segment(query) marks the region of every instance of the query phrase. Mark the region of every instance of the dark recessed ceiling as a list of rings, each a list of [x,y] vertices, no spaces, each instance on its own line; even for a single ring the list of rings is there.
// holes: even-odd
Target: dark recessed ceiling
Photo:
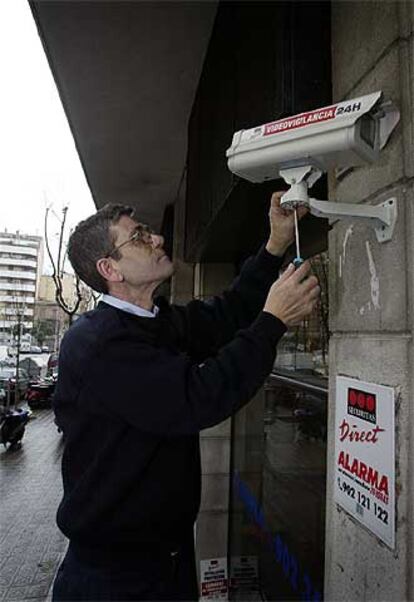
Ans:
[[[166,205],[175,200],[186,158],[188,122],[218,2],[139,1],[135,2],[72,1],[38,1],[30,3],[70,124],[85,173],[95,202],[98,207],[111,200],[135,206],[141,219],[158,228]]]

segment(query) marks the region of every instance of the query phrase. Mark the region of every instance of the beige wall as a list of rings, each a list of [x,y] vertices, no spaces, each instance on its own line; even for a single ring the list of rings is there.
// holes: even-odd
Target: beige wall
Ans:
[[[330,182],[330,197],[339,201],[377,204],[392,197],[397,199],[398,219],[392,241],[380,245],[376,240],[374,230],[359,223],[338,223],[330,233],[329,254],[331,260],[330,289],[330,326],[332,333],[330,345],[330,404],[328,456],[326,559],[326,600],[405,601],[414,599],[413,572],[413,526],[414,472],[413,468],[414,414],[413,410],[414,386],[414,350],[413,345],[414,293],[413,284],[414,262],[413,242],[414,238],[414,85],[413,2],[345,2],[337,0],[332,6],[333,100],[338,101],[381,90],[400,107],[401,120],[377,164],[352,170],[339,180],[332,176]],[[333,500],[334,452],[335,382],[338,374],[395,388],[396,398],[396,547],[393,551],[337,505]],[[378,293],[374,304],[371,289],[373,272],[378,286]]]
[[[40,279],[40,282],[38,295],[38,299],[43,301],[54,302],[55,300],[55,294],[56,288],[52,276],[42,275]],[[75,280],[73,274],[64,274],[62,280],[63,291],[65,299],[71,300],[71,301],[75,299]]]

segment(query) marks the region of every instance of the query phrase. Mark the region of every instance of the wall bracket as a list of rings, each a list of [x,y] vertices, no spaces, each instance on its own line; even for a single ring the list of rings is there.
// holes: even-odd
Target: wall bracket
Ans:
[[[342,203],[315,199],[308,196],[308,188],[313,185],[322,174],[322,170],[314,165],[302,165],[304,166],[281,169],[280,174],[291,187],[281,198],[281,206],[290,209],[294,209],[301,205],[307,207],[312,215],[329,219],[331,221],[342,219],[365,221],[375,229],[378,242],[383,243],[392,239],[397,216],[397,199],[393,196],[377,206],[353,203]]]
[[[382,243],[391,240],[393,235],[395,225],[397,218],[397,202],[396,198],[390,198],[376,206],[361,204],[339,203],[320,200],[309,198],[309,209],[311,214],[319,217],[323,217],[332,220],[340,219],[359,220],[365,221],[374,227],[378,242]]]

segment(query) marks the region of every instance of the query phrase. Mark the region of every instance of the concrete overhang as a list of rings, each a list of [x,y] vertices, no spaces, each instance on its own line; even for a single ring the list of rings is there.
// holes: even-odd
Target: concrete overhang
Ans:
[[[136,207],[140,219],[156,228],[160,227],[164,208],[175,200],[185,165],[187,148],[187,126],[213,24],[217,6],[217,1],[103,1],[40,1],[30,4],[58,89],[96,206],[100,207],[107,202],[119,202]]]

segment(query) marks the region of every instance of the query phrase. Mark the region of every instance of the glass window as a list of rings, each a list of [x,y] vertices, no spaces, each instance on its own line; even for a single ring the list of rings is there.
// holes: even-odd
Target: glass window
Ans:
[[[274,368],[262,392],[233,418],[232,449],[232,476],[230,509],[229,548],[230,596],[233,600],[265,599],[270,600],[320,600],[323,596],[323,574],[324,560],[326,453],[329,330],[328,325],[328,257],[323,253],[312,259],[313,271],[318,276],[321,287],[321,301],[314,314],[299,327],[286,333],[279,346]]]

